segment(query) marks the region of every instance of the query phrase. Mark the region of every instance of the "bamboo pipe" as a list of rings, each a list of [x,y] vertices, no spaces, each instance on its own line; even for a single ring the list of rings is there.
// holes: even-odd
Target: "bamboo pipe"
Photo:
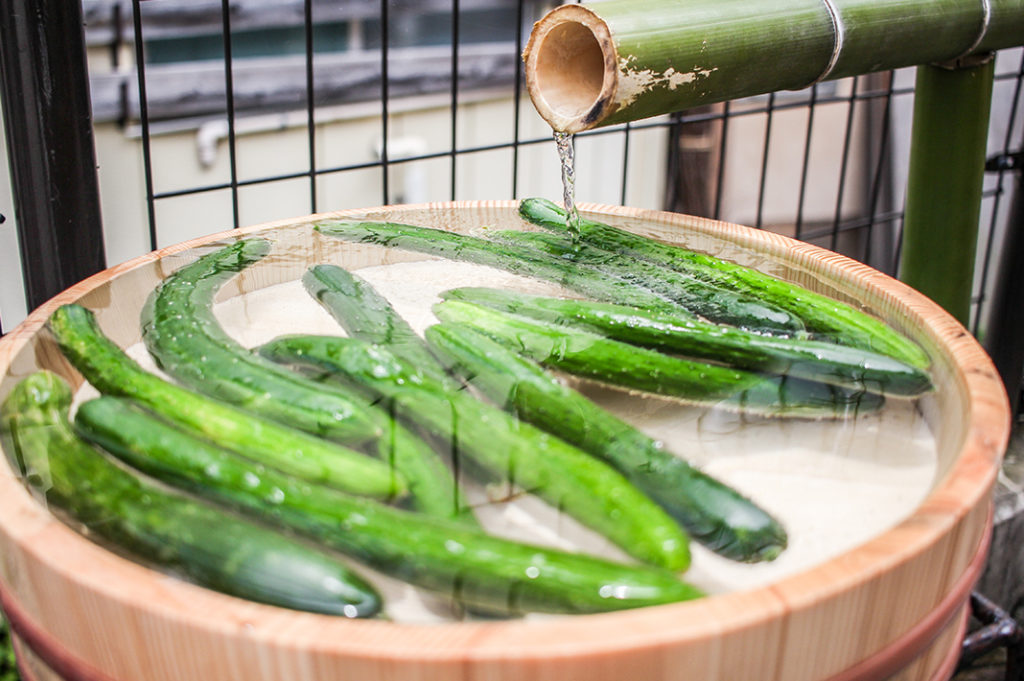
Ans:
[[[988,59],[976,65],[950,69],[929,65],[918,68],[917,75],[901,254],[900,279],[938,303],[966,326],[969,321],[990,109],[994,72],[994,59]]]
[[[741,0],[600,0],[584,5],[570,4],[555,8],[536,23],[524,52],[527,88],[538,112],[556,131],[573,132],[655,116],[705,104],[786,89],[802,89],[818,81],[912,65],[957,60],[971,54],[1024,45],[1024,0],[774,0],[766,3]]]

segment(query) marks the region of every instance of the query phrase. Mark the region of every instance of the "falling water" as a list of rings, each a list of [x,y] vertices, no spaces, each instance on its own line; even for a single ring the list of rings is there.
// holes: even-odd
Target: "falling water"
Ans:
[[[563,190],[563,202],[567,216],[566,223],[570,236],[574,243],[578,243],[580,232],[580,223],[581,219],[575,203],[575,179],[573,134],[555,131],[554,136],[560,161]]]

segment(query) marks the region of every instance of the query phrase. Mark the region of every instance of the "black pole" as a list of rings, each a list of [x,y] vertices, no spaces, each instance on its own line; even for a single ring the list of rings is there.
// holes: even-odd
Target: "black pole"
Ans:
[[[31,310],[57,293],[105,267],[88,76],[86,63],[81,2],[63,0],[3,0],[0,4],[0,97],[2,101],[16,221],[18,229],[27,304]]]
[[[1000,262],[997,271],[999,277],[991,299],[988,327],[984,335],[984,346],[991,356],[1003,380],[1009,395],[1013,415],[1017,414],[1021,405],[1022,383],[1024,379],[1024,316],[1021,312],[1021,302],[1024,297],[1024,149],[1014,154],[1000,156],[989,160],[989,170],[1014,170],[1017,174],[1013,203],[1006,227],[1006,232],[1000,252]]]

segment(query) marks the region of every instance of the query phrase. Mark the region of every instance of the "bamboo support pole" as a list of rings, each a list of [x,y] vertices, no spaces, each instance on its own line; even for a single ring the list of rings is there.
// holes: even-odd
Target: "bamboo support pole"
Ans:
[[[524,53],[527,88],[539,113],[555,130],[571,132],[673,112],[709,103],[780,90],[803,88],[822,80],[925,63],[950,61],[972,54],[1024,44],[1024,0],[776,0],[756,3],[745,0],[600,0],[584,5],[570,4],[555,8],[536,23]]]
[[[955,68],[929,66],[919,67],[917,76],[900,270],[900,279],[931,298],[966,326],[969,318],[990,106],[994,72],[994,58],[980,64]]]

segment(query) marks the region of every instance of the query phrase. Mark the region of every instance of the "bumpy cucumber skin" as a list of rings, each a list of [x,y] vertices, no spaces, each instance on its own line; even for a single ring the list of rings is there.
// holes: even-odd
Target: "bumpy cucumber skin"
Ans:
[[[335,319],[350,336],[386,346],[393,352],[408,359],[423,371],[429,372],[440,380],[449,380],[444,368],[430,352],[425,343],[387,301],[365,280],[337,266],[322,263],[307,270],[302,279],[305,288]],[[455,478],[439,457],[422,456],[405,462],[404,469],[416,482],[416,497],[418,506],[436,509],[454,508],[451,513],[438,513],[442,516],[449,515],[468,523],[475,523],[475,519],[457,486]]]
[[[453,451],[491,476],[514,483],[604,535],[629,554],[648,563],[678,571],[686,569],[690,561],[687,536],[676,522],[613,468],[561,440],[521,421],[461,390],[452,391],[380,348],[353,339],[321,336],[292,336],[279,338],[261,347],[261,353],[278,361],[310,366],[358,383],[395,403],[397,414],[441,440],[451,442]]]
[[[536,364],[521,357],[476,329],[459,324],[440,324],[427,328],[426,337],[435,352],[444,357],[448,365],[466,377],[472,386],[519,417],[571,443],[611,464],[683,525],[692,537],[720,555],[744,562],[755,562],[774,559],[787,545],[787,535],[782,525],[754,503],[726,485],[694,468],[681,458],[666,450],[663,445],[605,410],[581,394],[567,387]]]
[[[202,586],[242,598],[288,608],[349,617],[372,617],[382,608],[379,596],[368,584],[335,557],[193,498],[169,491],[118,466],[76,436],[66,418],[72,395],[66,383],[53,373],[39,371],[17,384],[0,409],[0,431],[6,449],[24,476],[26,484],[50,504],[138,560],[178,574]]]
[[[822,339],[887,355],[920,369],[928,368],[931,360],[920,346],[882,321],[841,302],[755,270],[708,255],[669,245],[591,220],[583,220],[579,234],[583,240],[599,248],[635,257],[682,272],[717,286],[754,295],[764,301],[791,312],[802,320],[809,331]],[[548,200],[533,198],[520,201],[520,215],[533,224],[559,232],[566,231],[564,210]]]
[[[201,394],[170,383],[143,369],[104,335],[91,311],[76,303],[59,307],[48,320],[48,326],[65,356],[93,387],[105,394],[127,397],[143,402],[150,409],[203,437],[217,440],[222,446],[310,482],[326,484],[353,493],[384,499],[395,499],[407,493],[407,487],[400,474],[387,464],[363,454],[235,408]]]
[[[254,238],[239,241],[206,255],[174,272],[158,285],[148,299],[142,313],[143,340],[160,367],[171,376],[196,390],[251,411],[315,434],[351,444],[378,440],[386,433],[380,422],[367,418],[365,406],[339,390],[312,390],[302,384],[301,378],[247,351],[230,338],[214,317],[212,310],[213,298],[225,282],[270,253],[270,242]]]
[[[629,282],[607,276],[593,267],[575,265],[536,250],[438,229],[386,222],[344,221],[324,221],[316,224],[315,229],[323,234],[353,242],[374,244],[435,255],[454,260],[490,266],[524,276],[528,276],[556,283],[599,300],[613,301],[645,308],[671,310],[679,314],[687,314],[683,308],[665,297]]]
[[[165,372],[194,389],[280,423],[359,448],[375,451],[380,458],[394,467],[404,478],[410,494],[408,502],[418,511],[441,517],[455,517],[467,523],[476,523],[469,509],[459,504],[450,475],[430,447],[354,391],[311,381],[240,346],[222,328],[211,311],[215,294],[226,281],[270,252],[268,241],[248,238],[210,253],[171,274],[153,291],[143,311],[143,338],[152,355]]]
[[[790,313],[746,295],[713,286],[700,280],[654,264],[602,250],[584,243],[574,243],[569,239],[554,234],[511,230],[493,232],[491,237],[499,241],[535,249],[562,259],[577,266],[593,267],[606,274],[650,290],[669,299],[694,314],[711,321],[762,333],[786,336],[797,335],[805,329],[803,323]]]
[[[321,264],[312,267],[305,273],[302,280],[305,288],[338,322],[349,336],[387,347],[390,352],[412,363],[422,371],[428,371],[433,375],[444,380],[446,376],[444,368],[432,354],[423,340],[397,312],[386,298],[382,296],[367,282],[357,275],[335,265]]]
[[[462,288],[446,291],[441,298],[472,303],[544,322],[588,330],[619,341],[696,358],[706,359],[741,368],[819,381],[856,390],[866,390],[888,395],[915,396],[933,389],[927,372],[887,356],[848,346],[801,339],[782,339],[662,313],[608,303],[547,297],[485,288]]]
[[[157,478],[296,533],[352,557],[388,575],[435,592],[472,608],[505,616],[533,612],[570,613],[600,612],[682,601],[700,597],[702,592],[678,579],[673,572],[647,566],[625,565],[581,554],[575,554],[501,539],[464,525],[390,507],[323,488],[297,485],[270,472],[241,468],[229,454],[172,427],[132,405],[116,398],[101,398],[82,406],[77,425],[119,458]],[[108,412],[100,419],[90,419],[97,408]],[[117,427],[110,419],[117,419],[130,427]]]
[[[483,306],[449,300],[434,306],[434,312],[442,321],[466,324],[482,331],[543,365],[603,383],[680,399],[757,414],[813,418],[842,418],[876,410],[885,402],[883,396],[800,379],[756,374],[743,370],[686,360],[619,342],[589,332],[504,314]]]

